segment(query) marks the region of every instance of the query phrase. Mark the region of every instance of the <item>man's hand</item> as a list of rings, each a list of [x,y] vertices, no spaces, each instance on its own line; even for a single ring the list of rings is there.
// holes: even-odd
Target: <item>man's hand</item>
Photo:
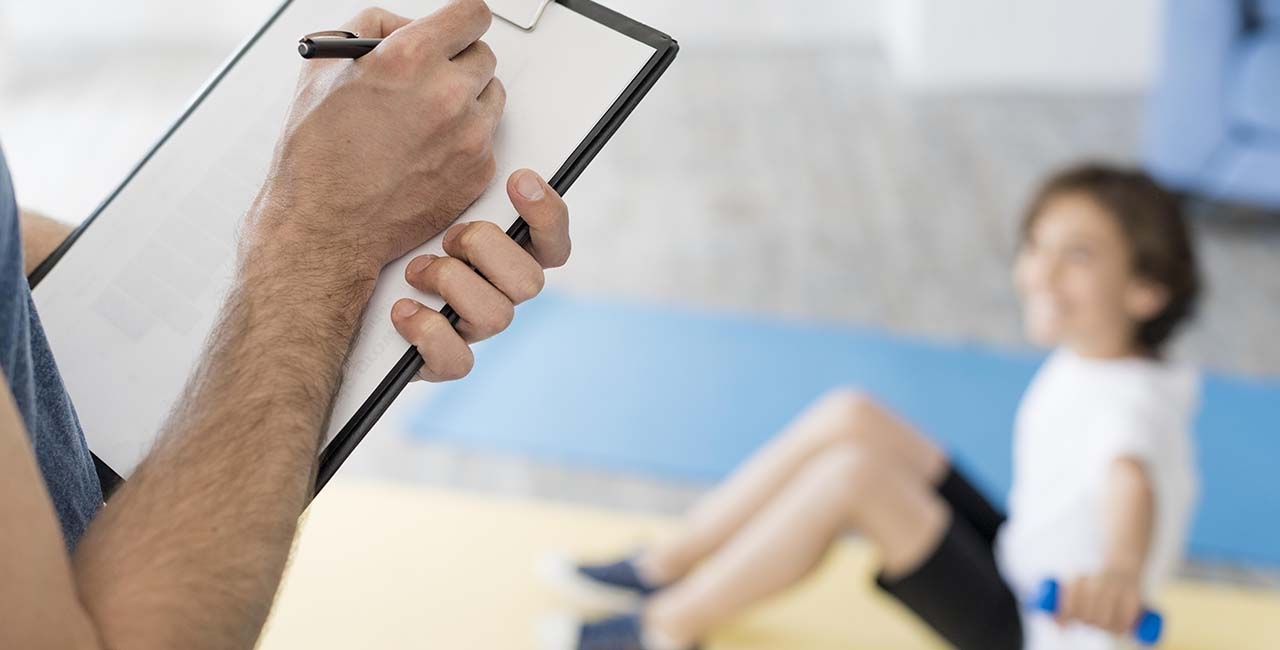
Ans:
[[[1105,572],[1077,578],[1064,586],[1060,609],[1056,617],[1059,624],[1078,622],[1119,635],[1131,633],[1143,610],[1140,575],[1133,573]]]
[[[356,61],[307,62],[271,171],[242,231],[238,274],[200,361],[156,445],[81,538],[71,566],[42,566],[44,591],[22,588],[23,603],[55,620],[85,623],[54,632],[83,630],[97,646],[117,648],[253,648],[270,608],[301,514],[312,496],[317,456],[346,360],[381,267],[444,230],[483,190],[493,172],[491,141],[504,103],[492,53],[478,40],[492,19],[481,0],[455,0],[431,16],[412,21],[378,10],[365,11],[346,28],[386,39],[375,51]],[[563,227],[563,205],[546,197],[516,204],[542,229]],[[453,296],[470,322],[491,331],[492,298],[474,296]],[[450,255],[474,255],[472,262],[519,264],[510,253],[452,242]],[[30,518],[0,516],[0,525],[28,531]],[[545,233],[535,236],[535,254],[547,242],[568,241]],[[45,535],[43,545],[63,555],[55,535]],[[51,633],[49,643],[23,647],[70,647]],[[501,272],[482,267],[502,287]],[[521,266],[518,278],[529,281],[527,266]]]
[[[380,9],[367,9],[343,27],[362,36],[385,38],[376,49],[358,60],[307,61],[268,178],[246,221],[241,256],[266,248],[270,257],[342,274],[374,278],[382,266],[441,232],[483,192],[495,172],[492,141],[505,104],[505,90],[494,76],[496,56],[480,38],[491,24],[491,12],[481,0],[454,0],[432,15],[413,21]]]
[[[558,195],[531,170],[518,170],[507,181],[507,191],[514,207],[529,225],[531,237],[527,249],[516,244],[499,226],[485,221],[456,225],[446,233],[443,244],[447,257],[424,255],[412,260],[406,270],[407,283],[426,293],[443,297],[460,315],[457,332],[440,313],[410,299],[402,299],[393,307],[391,317],[399,333],[420,350],[425,362],[418,378],[430,381],[443,381],[460,378],[470,372],[474,360],[468,343],[484,340],[507,328],[513,318],[515,306],[536,296],[544,286],[543,269],[564,265],[570,253],[567,207]]]

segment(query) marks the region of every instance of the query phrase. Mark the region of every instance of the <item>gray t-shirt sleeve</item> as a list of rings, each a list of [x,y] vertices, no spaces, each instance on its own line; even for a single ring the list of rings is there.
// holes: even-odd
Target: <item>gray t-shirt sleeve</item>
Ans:
[[[13,186],[4,157],[0,152],[0,364],[28,432],[37,461],[60,522],[68,550],[72,550],[103,502],[100,484],[76,414],[63,384],[37,315],[25,275],[17,206]]]

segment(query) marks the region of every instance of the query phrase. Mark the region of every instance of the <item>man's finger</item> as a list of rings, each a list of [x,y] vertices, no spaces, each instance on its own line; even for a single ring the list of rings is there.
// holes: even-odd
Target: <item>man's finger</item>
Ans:
[[[497,59],[492,49],[483,41],[476,41],[469,46],[452,61],[467,79],[473,83],[474,91],[473,95],[478,98],[493,79],[497,64]]]
[[[544,268],[553,268],[561,266],[568,260],[571,250],[568,209],[561,197],[542,179],[535,172],[526,169],[514,172],[508,180],[507,189],[513,205],[529,226],[530,234],[529,250]]]
[[[425,293],[440,296],[453,307],[460,317],[458,329],[467,341],[474,342],[489,338],[506,329],[514,318],[514,305],[504,294],[480,276],[463,261],[449,257],[422,256],[412,261],[406,269],[406,279],[410,285]]]
[[[452,59],[482,37],[487,31],[492,21],[492,14],[483,0],[451,0],[448,4],[430,15],[415,20],[395,32],[384,45],[394,49],[404,48],[412,52],[433,52],[448,59]]]
[[[489,222],[478,221],[454,226],[445,234],[443,242],[445,252],[452,257],[474,266],[487,281],[508,297],[513,304],[520,304],[533,298],[541,292],[545,282],[545,277],[540,264],[523,248],[513,240],[497,225]]]
[[[393,323],[398,332],[411,344],[415,346],[425,362],[417,378],[432,382],[449,381],[467,376],[474,364],[474,357],[469,347],[441,313],[426,307],[410,299],[403,299],[394,304],[391,315]]]
[[[395,31],[411,23],[411,19],[399,15],[378,7],[370,7],[361,11],[340,28],[355,33],[364,38],[385,38]]]
[[[489,80],[488,84],[476,100],[480,111],[490,123],[491,132],[496,132],[497,128],[500,123],[505,107],[507,96],[505,87],[498,78],[494,77]]]

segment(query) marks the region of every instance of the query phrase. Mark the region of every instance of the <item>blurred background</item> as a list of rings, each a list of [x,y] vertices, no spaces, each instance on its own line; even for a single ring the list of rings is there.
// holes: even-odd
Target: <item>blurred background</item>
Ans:
[[[716,360],[711,331],[728,331],[761,348],[759,365],[734,359],[742,374],[792,376],[769,366],[771,342],[811,337],[816,350],[867,334],[910,348],[909,360],[950,352],[1009,360],[1011,371],[971,363],[973,378],[1020,376],[1039,356],[1022,341],[1009,273],[1023,204],[1038,181],[1060,165],[1091,158],[1144,166],[1187,197],[1209,287],[1200,317],[1177,342],[1175,357],[1204,367],[1212,377],[1205,401],[1248,399],[1250,420],[1210,419],[1205,481],[1235,473],[1241,484],[1206,496],[1208,514],[1187,573],[1233,584],[1278,585],[1280,532],[1263,529],[1245,546],[1213,536],[1226,526],[1236,538],[1251,525],[1232,518],[1231,499],[1261,482],[1274,483],[1257,461],[1279,455],[1280,326],[1280,3],[1263,0],[1072,0],[811,0],[797,4],[759,0],[610,0],[605,4],[675,36],[683,45],[678,61],[569,193],[576,253],[568,266],[549,275],[547,306],[524,307],[508,340],[480,347],[477,373],[460,387],[429,395],[412,386],[343,470],[342,479],[357,476],[580,503],[640,513],[678,513],[781,421],[726,416],[733,385],[681,367],[681,359]],[[0,0],[0,134],[21,203],[73,224],[87,217],[168,127],[203,84],[277,6],[260,0],[117,0],[112,2]],[[544,330],[568,322],[604,324],[642,359],[617,357],[608,377],[595,376],[572,361],[520,357],[512,346],[543,341],[552,351],[565,342]],[[685,462],[612,447],[646,447],[645,433],[682,425],[680,440],[725,437],[724,446],[690,444],[681,454],[723,454],[723,464]],[[519,415],[492,413],[493,397],[527,379],[555,397],[528,402]],[[972,453],[994,490],[1007,483],[1006,451]],[[523,419],[532,431],[586,440],[562,446],[491,430]],[[779,388],[778,418],[817,394],[804,382]],[[1008,428],[997,419],[981,449],[1008,446]],[[591,403],[589,417],[556,420],[554,410]],[[672,338],[644,349],[647,321]],[[1017,402],[1012,388],[996,402]]]
[[[1225,144],[1236,130],[1277,132],[1273,87],[1254,92],[1258,125],[1232,126],[1206,95],[1239,74],[1225,59],[1235,44],[1191,29],[1185,44],[1205,66],[1221,65],[1216,77],[1167,102],[1203,105],[1204,136],[1166,121],[1148,99],[1158,87],[1164,5],[1157,0],[1060,2],[818,0],[794,5],[763,1],[615,0],[612,7],[675,35],[683,44],[681,60],[573,192],[578,250],[573,265],[552,277],[554,286],[586,292],[831,321],[879,325],[938,337],[1019,345],[1015,307],[1006,276],[1022,202],[1039,179],[1062,163],[1093,157],[1135,163],[1145,159],[1191,188],[1207,186],[1227,202],[1277,204],[1277,195],[1218,181],[1209,167],[1234,168]],[[87,217],[159,137],[217,68],[277,6],[260,0],[224,0],[213,13],[195,1],[129,0],[106,4],[51,0],[35,3],[0,1],[0,128],[22,203],[73,224]],[[1250,210],[1214,206],[1198,222],[1213,290],[1202,319],[1182,344],[1191,358],[1220,368],[1262,374],[1280,370],[1280,346],[1267,345],[1267,333],[1276,331],[1280,281],[1276,222]],[[1223,171],[1274,179],[1277,150],[1258,147],[1256,171]],[[1247,2],[1223,0],[1220,22],[1241,13]],[[1167,145],[1173,137],[1215,141]],[[813,256],[813,242],[827,242],[826,254]]]

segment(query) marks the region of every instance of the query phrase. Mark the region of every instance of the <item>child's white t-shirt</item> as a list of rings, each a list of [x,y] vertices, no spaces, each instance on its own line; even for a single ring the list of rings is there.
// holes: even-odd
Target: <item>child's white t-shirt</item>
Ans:
[[[1019,406],[1014,433],[1014,477],[1009,503],[1009,520],[1000,531],[996,550],[999,569],[1023,604],[1033,599],[1044,578],[1067,580],[1101,570],[1107,546],[1108,474],[1116,459],[1131,458],[1142,462],[1152,482],[1156,504],[1155,526],[1143,584],[1148,601],[1177,569],[1183,553],[1187,529],[1197,496],[1197,479],[1192,437],[1192,422],[1199,404],[1199,375],[1193,369],[1166,362],[1142,359],[1090,360],[1064,349],[1054,352],[1037,373]],[[1025,613],[1024,624],[1028,649],[1108,650],[1127,646],[1127,641],[1078,624],[1061,630],[1048,616]]]

